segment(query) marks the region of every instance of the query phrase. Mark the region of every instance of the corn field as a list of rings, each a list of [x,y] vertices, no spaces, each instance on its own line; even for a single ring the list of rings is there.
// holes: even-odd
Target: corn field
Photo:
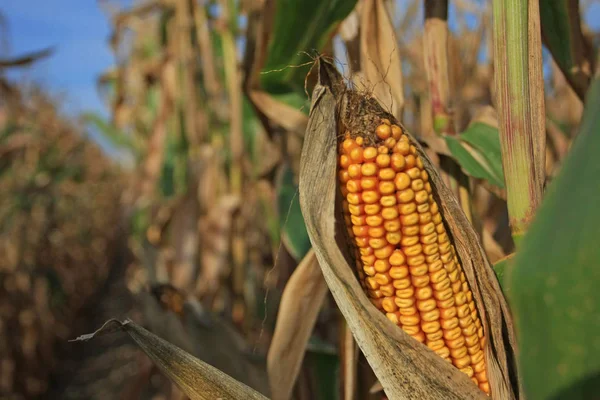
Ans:
[[[600,392],[600,250],[595,242],[600,232],[600,165],[596,160],[600,144],[600,33],[588,25],[600,3],[586,0],[303,0],[99,0],[97,4],[112,29],[108,40],[116,62],[97,79],[98,92],[110,111],[109,119],[91,110],[73,119],[60,112],[60,101],[41,88],[23,84],[7,74],[52,56],[47,50],[0,59],[0,399],[384,399],[594,399]],[[91,131],[111,145],[106,152],[91,138]]]

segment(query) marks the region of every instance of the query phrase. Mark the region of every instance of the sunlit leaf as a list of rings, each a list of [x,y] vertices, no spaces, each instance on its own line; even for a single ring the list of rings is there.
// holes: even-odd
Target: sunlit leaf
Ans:
[[[579,135],[557,178],[553,182],[527,234],[523,240],[515,260],[506,272],[505,282],[511,286],[509,295],[518,330],[521,371],[528,399],[575,399],[592,398],[597,395],[600,384],[600,290],[600,247],[597,242],[600,219],[598,204],[600,197],[600,164],[597,160],[597,152],[600,146],[600,81],[596,80],[587,94],[588,98]]]

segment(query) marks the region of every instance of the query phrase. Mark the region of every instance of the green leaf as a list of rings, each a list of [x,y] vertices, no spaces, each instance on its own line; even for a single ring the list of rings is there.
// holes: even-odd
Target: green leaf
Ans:
[[[334,347],[318,340],[314,337],[312,337],[306,352],[306,358],[311,368],[312,373],[317,384],[317,393],[316,400],[334,400],[339,399],[339,357]]]
[[[303,259],[306,254],[311,247],[310,242],[302,214],[300,208],[298,193],[298,187],[294,181],[294,175],[292,170],[288,166],[284,165],[280,171],[280,175],[277,188],[278,192],[278,205],[281,240],[295,260],[299,261]]]
[[[502,188],[504,187],[504,176],[502,170],[501,154],[499,136],[498,130],[488,125],[481,123],[475,123],[457,138],[452,136],[443,136],[453,157],[467,174],[476,178],[484,179],[496,186]]]
[[[268,58],[262,71],[284,70],[263,75],[262,80],[263,87],[270,92],[277,86],[283,84],[294,90],[303,90],[304,80],[311,66],[307,65],[299,68],[285,68],[289,66],[295,66],[312,61],[310,57],[300,52],[306,52],[310,54],[315,50],[319,51],[323,49],[337,25],[350,13],[356,4],[356,0],[277,0],[275,20],[268,52]]]
[[[580,64],[584,57],[584,51],[583,38],[579,21],[579,0],[552,0],[544,3],[540,8],[540,20],[544,42],[548,48],[554,59],[573,87],[578,95],[582,97],[589,84],[589,76],[583,73]]]
[[[511,286],[509,297],[518,332],[520,352],[520,370],[529,399],[579,399],[596,397],[600,385],[600,270],[600,247],[597,242],[600,224],[600,209],[597,204],[600,197],[600,163],[596,160],[600,142],[600,80],[596,80],[590,89],[579,134],[558,176],[552,184],[528,232],[525,236],[515,260],[506,271],[505,282]]]
[[[136,155],[139,153],[139,149],[132,138],[106,121],[100,116],[94,113],[89,112],[82,115],[84,122],[91,125],[96,128],[96,130],[116,148],[124,148],[131,151]]]

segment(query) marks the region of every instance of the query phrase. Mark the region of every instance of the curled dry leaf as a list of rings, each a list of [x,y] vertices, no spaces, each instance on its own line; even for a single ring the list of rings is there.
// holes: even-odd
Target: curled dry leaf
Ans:
[[[377,102],[347,88],[340,75],[330,63],[318,59],[319,81],[313,93],[311,111],[302,156],[300,176],[300,202],[312,245],[328,285],[354,336],[390,399],[408,398],[431,399],[464,399],[485,398],[484,394],[462,373],[429,349],[392,324],[369,301],[361,289],[350,265],[351,254],[342,215],[341,199],[337,184],[337,136],[344,131],[349,118],[386,118],[399,125],[391,115],[385,112]],[[515,363],[515,340],[508,308],[497,280],[476,234],[449,190],[442,182],[427,156],[412,136],[408,135],[427,172],[448,233],[455,247],[481,318],[486,341],[485,352],[489,382],[493,399],[516,399],[521,398]]]
[[[395,34],[395,30],[383,0],[366,0],[361,7],[360,58],[361,70],[364,75],[365,84],[386,110],[390,111],[396,118],[401,118],[404,105],[403,82],[400,53]]]
[[[280,305],[274,334],[267,358],[267,366],[271,389],[272,399],[277,400],[289,399],[301,366],[309,339],[327,292],[327,286],[313,250],[310,250],[291,276],[284,289]]]
[[[153,361],[165,375],[169,377],[191,400],[211,400],[219,398],[226,399],[259,399],[266,400],[267,398],[253,389],[232,378],[228,375],[196,358],[174,345],[157,336],[131,321],[127,320],[123,322],[113,319],[106,322],[100,329],[93,333],[80,336],[73,341],[88,341],[99,335],[121,331],[125,331],[135,342]]]

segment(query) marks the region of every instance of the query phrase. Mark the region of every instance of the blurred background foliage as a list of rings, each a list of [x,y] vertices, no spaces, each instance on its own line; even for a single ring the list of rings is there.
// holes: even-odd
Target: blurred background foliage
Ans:
[[[126,339],[109,337],[87,346],[66,343],[67,339],[96,328],[107,318],[128,316],[246,384],[268,394],[265,357],[271,343],[280,299],[287,281],[310,247],[298,202],[297,177],[300,152],[310,104],[308,95],[315,79],[310,67],[317,52],[334,57],[355,86],[364,88],[370,71],[364,47],[391,45],[401,62],[404,125],[430,148],[432,157],[452,157],[472,180],[471,201],[474,221],[492,263],[514,251],[508,223],[494,97],[491,40],[491,6],[483,1],[451,1],[448,57],[451,87],[450,92],[455,135],[445,135],[440,143],[423,62],[423,1],[310,0],[143,0],[128,2],[105,0],[98,2],[113,30],[109,39],[116,63],[98,78],[98,92],[110,110],[110,118],[90,110],[75,120],[60,113],[60,101],[41,89],[21,84],[4,73],[52,56],[51,49],[0,60],[0,397],[12,399],[37,398],[180,398],[181,394]],[[579,128],[585,92],[590,84],[599,35],[573,14],[572,2],[561,1],[557,7],[541,7],[547,114],[547,176],[554,176]],[[293,395],[299,399],[332,399],[343,393],[343,330],[335,303],[329,296],[320,311]],[[365,10],[377,2],[387,9],[395,36],[365,43],[365,33],[382,27],[365,25]],[[381,398],[376,389],[369,393],[375,379],[364,359],[360,358],[356,388],[359,398]],[[100,135],[111,151],[101,151],[88,132]],[[584,18],[591,1],[580,1],[579,10]],[[128,165],[117,162],[125,155],[134,162]]]

